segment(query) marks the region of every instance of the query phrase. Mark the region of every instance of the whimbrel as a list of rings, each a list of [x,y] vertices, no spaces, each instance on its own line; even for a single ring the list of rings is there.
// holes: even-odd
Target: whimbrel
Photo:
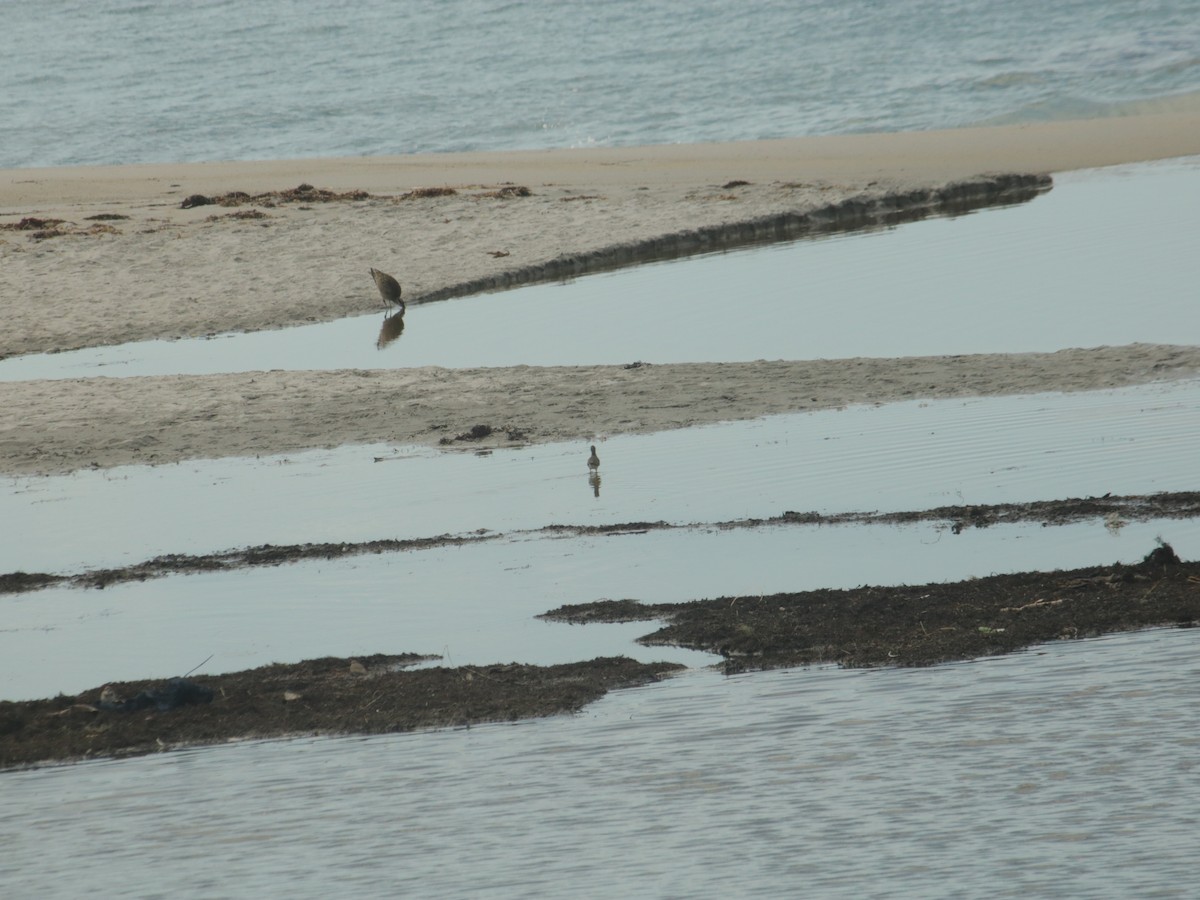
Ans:
[[[598,470],[600,463],[594,444],[591,447],[591,454],[587,462],[588,468],[591,470]]]
[[[402,314],[406,306],[401,298],[401,286],[393,276],[370,267],[369,271],[377,286],[385,305],[398,305]]]

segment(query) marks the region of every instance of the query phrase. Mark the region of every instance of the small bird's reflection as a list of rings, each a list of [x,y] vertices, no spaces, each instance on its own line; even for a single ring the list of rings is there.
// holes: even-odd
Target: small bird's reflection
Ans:
[[[596,451],[596,447],[593,444],[590,448],[591,454],[587,461],[588,471],[589,469],[588,482],[592,488],[594,496],[598,498],[600,495],[600,486],[601,480],[599,472],[600,461]]]
[[[377,349],[382,350],[399,338],[403,334],[405,326],[404,312],[402,308],[400,311],[384,319],[376,344]]]

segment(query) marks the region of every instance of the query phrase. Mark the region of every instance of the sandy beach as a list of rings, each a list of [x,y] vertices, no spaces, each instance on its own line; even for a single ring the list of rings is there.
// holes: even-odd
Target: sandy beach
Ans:
[[[1200,153],[1200,114],[1176,114],[904,134],[862,135],[719,144],[328,160],[0,171],[0,286],[8,317],[0,342],[0,357],[326,321],[380,306],[367,266],[395,273],[414,303],[822,229],[868,227],[892,216],[937,214],[955,197],[980,204],[1021,182],[1006,178]],[[622,367],[252,373],[243,375],[29,382],[7,384],[0,422],[0,472],[45,475],[86,467],[275,453],[361,442],[438,443],[478,424],[489,424],[500,444],[583,438],[840,405],[940,396],[1088,389],[1194,375],[1200,368],[1197,349],[1135,345],[1018,356]]]

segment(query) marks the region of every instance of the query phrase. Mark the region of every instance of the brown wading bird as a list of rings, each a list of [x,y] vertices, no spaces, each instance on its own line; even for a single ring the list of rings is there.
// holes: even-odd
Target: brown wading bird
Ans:
[[[594,471],[598,470],[600,463],[599,457],[596,452],[596,448],[593,444],[591,447],[591,454],[587,462],[588,468]]]
[[[401,298],[401,286],[393,276],[372,268],[368,268],[377,286],[385,305],[395,305],[400,307],[400,313],[403,314],[406,306]]]

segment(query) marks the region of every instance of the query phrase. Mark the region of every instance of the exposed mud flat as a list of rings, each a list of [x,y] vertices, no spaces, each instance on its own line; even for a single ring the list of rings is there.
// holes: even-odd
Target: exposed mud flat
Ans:
[[[724,657],[726,673],[833,662],[843,666],[919,666],[1017,651],[1038,642],[1078,638],[1159,625],[1195,626],[1200,620],[1200,563],[1180,561],[1169,545],[1162,544],[1137,564],[993,576],[946,584],[807,591],[766,596],[724,597],[682,604],[642,604],[632,600],[612,600],[562,607],[544,614],[545,619],[578,623],[666,619],[667,625],[639,640],[646,645],[676,645],[717,653]]]
[[[557,666],[503,665],[401,670],[430,657],[382,654],[351,659],[322,658],[289,665],[278,664],[217,676],[193,676],[188,681],[212,692],[212,700],[164,710],[110,708],[142,693],[160,690],[163,681],[114,683],[69,697],[23,702],[0,702],[0,769],[34,763],[132,755],[237,740],[320,734],[376,734],[514,720],[576,711],[612,689],[651,682],[683,666],[667,663],[648,665],[624,658],[608,658]]]
[[[665,620],[666,625],[641,639],[645,645],[676,645],[720,654],[726,672],[832,663],[847,667],[927,665],[1017,651],[1033,644],[1161,625],[1192,627],[1200,623],[1200,563],[1182,561],[1163,543],[1137,564],[994,576],[951,583],[716,598],[685,603],[644,604],[631,600],[610,600],[560,607],[542,618],[575,623]],[[406,654],[320,659],[289,665],[276,664],[220,676],[193,676],[188,682],[212,700],[162,710],[135,700],[161,693],[164,681],[142,681],[103,685],[72,696],[21,702],[0,702],[0,767],[139,754],[231,741],[322,734],[374,734],[512,720],[576,711],[613,689],[652,682],[684,667],[671,663],[640,663],[621,657],[550,666],[519,664],[402,670],[430,658]]]

